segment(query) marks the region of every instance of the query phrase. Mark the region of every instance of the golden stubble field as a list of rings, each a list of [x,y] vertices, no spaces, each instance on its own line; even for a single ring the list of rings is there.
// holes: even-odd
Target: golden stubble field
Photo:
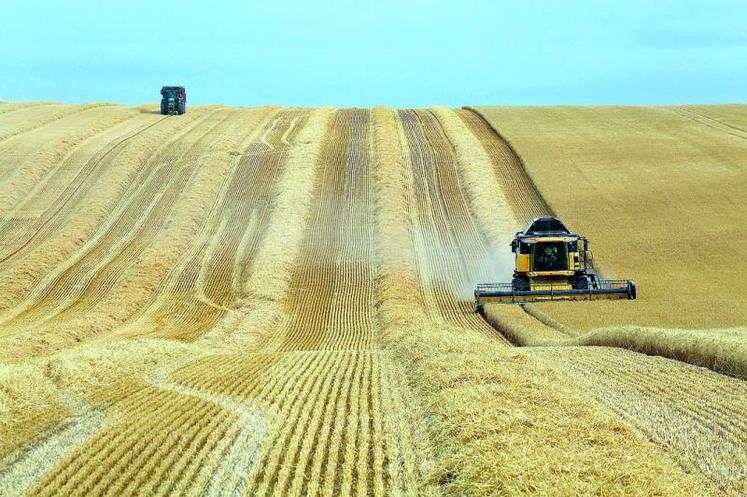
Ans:
[[[570,225],[591,237],[604,270],[626,271],[619,255],[589,221],[537,178],[531,157],[509,135],[513,149],[476,112],[441,108],[412,110],[197,107],[179,118],[158,116],[153,106],[71,105],[0,102],[0,495],[740,495],[747,479],[747,388],[743,381],[674,360],[607,347],[569,346],[568,340],[591,328],[642,323],[621,318],[573,321],[560,311],[506,310],[497,324],[509,339],[525,328],[540,347],[517,348],[472,311],[471,286],[511,275],[505,244],[527,218],[551,211],[568,215]],[[653,313],[647,296],[639,302],[618,304]],[[734,312],[710,329],[740,324]],[[738,168],[737,148],[721,153]],[[656,322],[659,327],[695,327],[672,321]],[[523,119],[500,117],[514,130]]]

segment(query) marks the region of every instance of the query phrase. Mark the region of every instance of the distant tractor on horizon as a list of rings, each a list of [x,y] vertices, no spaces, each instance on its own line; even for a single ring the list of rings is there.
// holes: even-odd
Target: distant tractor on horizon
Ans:
[[[160,113],[164,115],[183,115],[186,111],[186,92],[185,87],[179,86],[163,86],[161,90],[161,102]]]

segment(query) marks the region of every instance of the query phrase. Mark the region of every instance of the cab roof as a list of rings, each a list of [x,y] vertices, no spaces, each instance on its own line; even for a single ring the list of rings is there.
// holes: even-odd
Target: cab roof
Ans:
[[[557,217],[537,217],[532,220],[522,232],[516,234],[549,236],[556,235],[573,235]]]

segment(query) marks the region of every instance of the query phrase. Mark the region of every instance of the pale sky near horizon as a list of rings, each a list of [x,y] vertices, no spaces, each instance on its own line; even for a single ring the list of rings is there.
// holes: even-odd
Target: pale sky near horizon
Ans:
[[[747,74],[747,2],[734,0],[630,1],[432,1],[383,0],[359,2],[329,1],[216,1],[195,3],[184,1],[0,0],[0,101],[55,100],[69,102],[107,101],[132,104],[158,101],[161,84],[186,85],[189,105],[216,103],[236,105],[277,104],[307,106],[368,106],[386,104],[398,107],[480,105],[729,103],[746,102]]]

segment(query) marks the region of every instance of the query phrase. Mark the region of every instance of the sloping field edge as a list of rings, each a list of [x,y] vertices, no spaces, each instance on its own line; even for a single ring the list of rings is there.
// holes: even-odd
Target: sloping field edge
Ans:
[[[577,337],[569,337],[560,324],[548,323],[542,313],[533,308],[516,310],[504,309],[505,304],[486,305],[485,318],[490,324],[513,343],[519,346],[576,346],[580,345],[617,347],[653,356],[660,356],[708,368],[716,372],[747,380],[747,344],[743,339],[747,334],[747,328],[697,330],[677,329],[634,326],[613,327],[596,329]],[[504,141],[513,153],[523,171],[519,173],[525,175],[537,196],[554,212],[553,204],[543,196],[526,167],[524,159],[511,142],[474,107],[466,106],[462,108],[476,114],[494,131],[498,139]]]
[[[493,131],[499,140],[503,141],[516,158],[516,162],[521,165],[521,170],[516,173],[524,177],[528,183],[536,197],[548,208],[548,215],[555,216],[556,212],[554,207],[547,198],[544,197],[539,190],[531,174],[526,167],[524,159],[512,142],[490,123],[476,108],[469,106],[464,106],[463,109],[473,113],[481,119],[487,127]]]

